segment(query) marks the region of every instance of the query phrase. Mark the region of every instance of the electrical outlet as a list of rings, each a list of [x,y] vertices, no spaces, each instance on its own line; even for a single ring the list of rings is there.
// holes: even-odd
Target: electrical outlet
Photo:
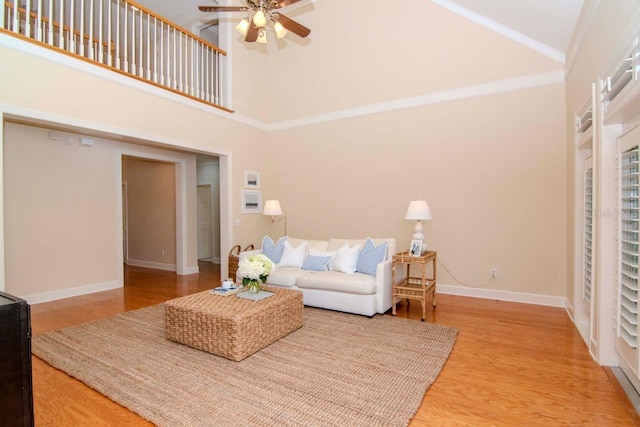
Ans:
[[[496,278],[497,276],[497,268],[493,267],[495,268],[491,268],[490,272],[491,274],[491,278]]]
[[[161,255],[164,256],[165,255],[165,251],[163,248],[161,251]]]

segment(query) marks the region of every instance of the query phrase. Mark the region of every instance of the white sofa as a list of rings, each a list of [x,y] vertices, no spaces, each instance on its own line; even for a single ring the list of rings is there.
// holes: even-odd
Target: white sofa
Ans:
[[[277,266],[276,270],[268,277],[266,284],[299,290],[303,292],[304,305],[370,316],[387,311],[392,306],[392,285],[391,256],[395,254],[396,244],[394,238],[380,239],[371,238],[376,247],[386,241],[387,247],[385,259],[376,266],[374,276],[358,272],[351,274],[333,270],[325,271],[310,271],[295,267],[285,267]],[[329,252],[338,251],[346,242],[351,246],[360,245],[361,249],[365,245],[366,239],[357,240],[332,238],[326,241],[288,238],[288,242],[295,247],[307,242],[306,253]],[[252,255],[261,253],[261,249],[239,253],[240,260]]]

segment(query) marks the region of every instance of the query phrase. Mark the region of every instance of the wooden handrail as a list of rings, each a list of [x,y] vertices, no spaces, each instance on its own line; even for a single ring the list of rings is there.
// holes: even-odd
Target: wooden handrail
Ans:
[[[102,42],[103,46],[111,51],[115,50],[115,44],[112,40],[108,42]],[[19,7],[18,10],[20,15],[25,16],[26,14],[26,9]],[[41,15],[39,19],[46,24],[49,24],[49,19]],[[34,21],[38,19],[38,14],[35,12],[30,12],[30,17],[35,19]],[[13,4],[7,1],[5,4],[8,9],[13,10],[14,7]],[[70,32],[70,27],[66,25],[62,26],[63,31]],[[53,20],[52,25],[56,28],[60,28],[60,24]],[[89,35],[84,33],[83,38],[88,41],[89,39]],[[75,29],[74,34],[78,36],[81,36],[80,32]],[[93,38],[93,43],[100,43],[99,39]],[[8,15],[5,19],[11,19]]]
[[[133,1],[129,0],[123,0],[124,2],[129,4],[140,10],[172,27],[190,37],[198,41],[216,51],[222,55],[226,56],[227,54],[225,51],[205,40],[187,30],[168,20],[158,15],[154,12],[139,4]]]

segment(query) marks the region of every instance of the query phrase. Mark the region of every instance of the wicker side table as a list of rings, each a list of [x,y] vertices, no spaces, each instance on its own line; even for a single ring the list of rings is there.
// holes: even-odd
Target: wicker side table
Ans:
[[[436,291],[436,277],[437,255],[437,251],[428,251],[420,256],[412,256],[409,251],[406,251],[392,256],[392,292],[393,304],[392,315],[396,316],[396,304],[398,299],[415,299],[421,301],[422,315],[422,321],[425,321],[426,311],[426,299],[430,293],[434,310],[436,307],[435,295]],[[396,283],[396,267],[406,264],[406,274],[405,278]],[[411,276],[411,265],[419,265],[421,273],[420,277]],[[431,277],[427,277],[427,266],[431,262],[433,273]]]

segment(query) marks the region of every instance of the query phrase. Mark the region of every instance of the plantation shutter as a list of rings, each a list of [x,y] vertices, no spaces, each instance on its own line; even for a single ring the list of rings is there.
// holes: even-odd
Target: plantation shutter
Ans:
[[[637,353],[638,341],[638,265],[640,244],[639,239],[639,197],[640,191],[639,170],[640,166],[639,157],[640,127],[635,129],[619,139],[619,225],[618,288],[617,311],[617,334],[616,347],[619,353],[635,371],[638,366]]]
[[[583,258],[583,276],[582,297],[589,305],[591,303],[593,271],[592,266],[593,221],[593,165],[592,156],[585,160],[584,185],[584,244],[583,249],[584,253]]]

